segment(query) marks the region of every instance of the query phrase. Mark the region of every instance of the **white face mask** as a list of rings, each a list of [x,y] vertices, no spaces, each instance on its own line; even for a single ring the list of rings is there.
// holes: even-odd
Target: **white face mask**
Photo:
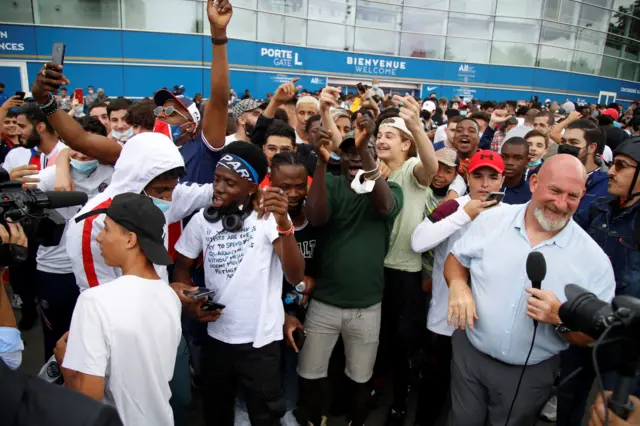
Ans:
[[[114,130],[112,130],[111,135],[114,139],[121,141],[123,140],[127,140],[133,136],[133,127],[130,128],[124,132],[118,132]]]

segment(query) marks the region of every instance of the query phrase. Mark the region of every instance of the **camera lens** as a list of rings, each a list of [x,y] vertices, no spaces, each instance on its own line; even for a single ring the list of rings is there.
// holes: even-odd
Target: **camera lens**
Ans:
[[[606,328],[609,319],[613,314],[613,310],[609,304],[600,300],[592,293],[588,292],[577,285],[570,284],[564,289],[567,297],[567,302],[560,307],[559,314],[562,321],[567,327],[574,331],[579,331],[584,333],[595,339],[599,337]]]

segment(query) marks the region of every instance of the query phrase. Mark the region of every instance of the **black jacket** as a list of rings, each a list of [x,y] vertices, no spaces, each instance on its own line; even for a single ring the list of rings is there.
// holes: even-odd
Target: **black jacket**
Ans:
[[[2,419],[0,423],[5,426],[123,426],[115,408],[102,403],[82,394],[8,368],[4,363],[0,360],[0,411]]]

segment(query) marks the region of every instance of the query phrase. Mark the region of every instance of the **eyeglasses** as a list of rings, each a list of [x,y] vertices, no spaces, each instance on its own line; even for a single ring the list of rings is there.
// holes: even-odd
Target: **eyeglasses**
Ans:
[[[154,110],[154,114],[157,118],[158,117],[164,112],[167,117],[172,115],[176,113],[184,118],[188,121],[190,120],[184,115],[178,111],[175,107],[171,106],[169,106],[165,108],[161,106],[157,106]]]
[[[613,162],[613,168],[614,166],[616,170],[620,171],[626,168],[631,168],[635,166],[630,165],[623,161],[618,159],[615,159]]]

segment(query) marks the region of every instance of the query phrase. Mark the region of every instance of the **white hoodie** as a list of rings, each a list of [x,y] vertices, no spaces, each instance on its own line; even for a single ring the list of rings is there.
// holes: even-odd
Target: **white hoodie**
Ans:
[[[178,149],[167,136],[159,133],[149,132],[136,135],[125,144],[118,160],[110,184],[106,190],[89,201],[69,223],[66,235],[68,254],[72,262],[73,271],[81,291],[114,280],[123,274],[119,268],[108,267],[105,263],[96,238],[104,226],[104,214],[92,216],[76,224],[75,217],[96,209],[108,207],[114,196],[125,192],[140,193],[154,179],[161,174],[178,167],[184,167],[184,161]],[[167,225],[178,222],[192,213],[208,205],[213,197],[213,185],[187,184],[178,184],[173,191],[171,207],[164,213]],[[155,265],[156,271],[164,281],[168,281],[167,266]],[[168,246],[167,227],[165,224],[165,246]]]

